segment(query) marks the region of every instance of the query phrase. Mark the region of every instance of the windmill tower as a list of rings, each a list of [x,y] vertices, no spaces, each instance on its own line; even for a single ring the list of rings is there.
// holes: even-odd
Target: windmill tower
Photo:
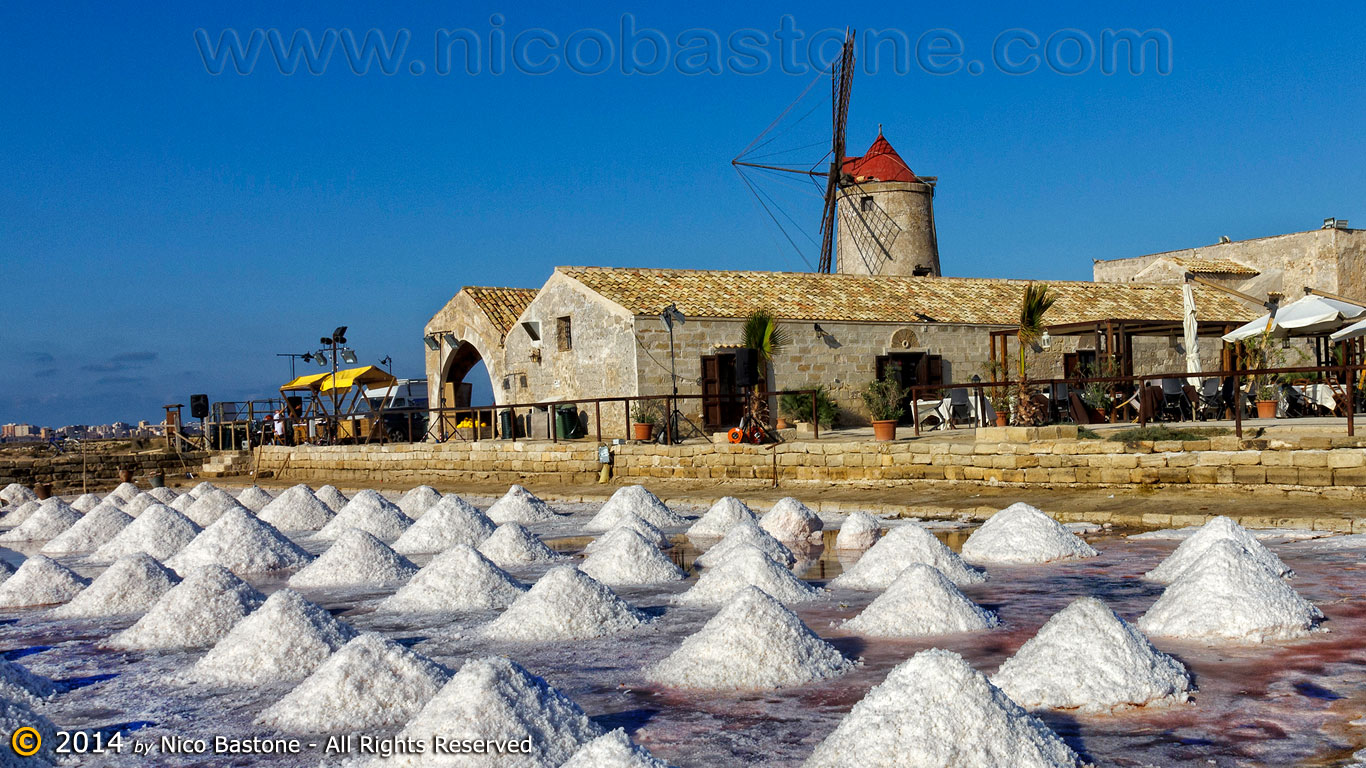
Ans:
[[[941,276],[933,209],[934,188],[937,178],[915,175],[883,135],[880,125],[878,136],[862,157],[846,157],[836,196],[838,226],[835,247],[835,271],[844,274],[914,276]]]

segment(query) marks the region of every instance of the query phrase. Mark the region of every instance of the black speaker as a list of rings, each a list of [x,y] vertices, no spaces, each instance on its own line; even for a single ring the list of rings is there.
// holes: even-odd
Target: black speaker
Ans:
[[[735,350],[735,381],[737,386],[743,388],[752,387],[758,384],[760,380],[759,363],[757,350],[745,348]]]
[[[300,396],[287,396],[286,399],[288,406],[289,415],[295,418],[301,418],[303,414],[303,398]]]
[[[191,417],[198,419],[202,419],[208,417],[209,413],[209,400],[207,394],[191,394],[190,401]]]

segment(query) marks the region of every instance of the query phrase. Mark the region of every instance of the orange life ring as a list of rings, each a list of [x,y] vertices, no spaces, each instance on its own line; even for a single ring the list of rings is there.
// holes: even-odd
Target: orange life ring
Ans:
[[[730,444],[738,444],[744,441],[744,431],[738,427],[735,427],[728,431],[728,439]]]

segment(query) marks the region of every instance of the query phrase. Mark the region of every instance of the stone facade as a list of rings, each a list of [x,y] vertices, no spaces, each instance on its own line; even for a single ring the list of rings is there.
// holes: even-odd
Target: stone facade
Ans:
[[[53,457],[0,459],[0,488],[13,482],[31,486],[37,483],[51,483],[58,494],[80,493],[83,485],[90,491],[107,490],[119,484],[119,470],[128,470],[133,473],[135,483],[147,487],[147,476],[159,471],[164,472],[169,486],[178,474],[183,479],[188,471],[195,472],[209,454],[205,452],[168,453],[162,452],[118,453],[99,453],[93,452],[84,457],[77,453],[68,453]]]
[[[838,218],[835,271],[846,274],[940,276],[940,265],[933,212],[934,185],[924,182],[865,182],[840,189],[837,201]]]

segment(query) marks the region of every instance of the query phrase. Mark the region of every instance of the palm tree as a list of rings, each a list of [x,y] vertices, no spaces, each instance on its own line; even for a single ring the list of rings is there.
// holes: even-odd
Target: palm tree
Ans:
[[[778,326],[776,318],[766,310],[760,309],[750,314],[745,321],[742,334],[742,347],[756,351],[760,372],[766,371],[773,357],[790,343],[790,337],[786,330]],[[756,396],[751,398],[751,416],[760,424],[767,423],[767,402],[757,397],[758,386],[756,384],[753,392]]]
[[[1044,316],[1057,300],[1050,292],[1047,285],[1043,283],[1031,283],[1026,286],[1022,299],[1020,310],[1020,319],[1017,334],[1019,345],[1019,386],[1017,396],[1017,410],[1020,423],[1031,423],[1035,416],[1033,407],[1029,400],[1030,393],[1027,383],[1027,351],[1041,340],[1044,332]]]

